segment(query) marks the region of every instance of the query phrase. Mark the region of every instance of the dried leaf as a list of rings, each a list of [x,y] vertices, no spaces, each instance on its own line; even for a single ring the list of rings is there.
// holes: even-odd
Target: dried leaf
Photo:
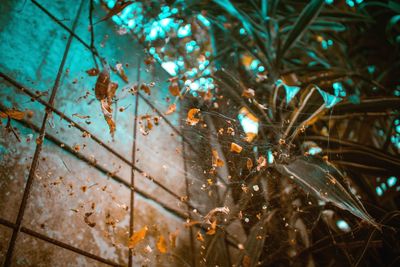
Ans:
[[[188,124],[193,126],[197,124],[200,120],[199,118],[195,118],[195,116],[200,110],[201,109],[193,108],[191,109],[190,109],[187,115],[187,120],[186,120]]]
[[[147,84],[143,83],[140,85],[140,90],[144,91],[146,94],[151,95],[151,91],[149,86]]]
[[[111,100],[115,95],[116,91],[118,87],[118,83],[111,82],[107,93],[107,97]],[[110,104],[111,106],[111,103]]]
[[[100,100],[106,99],[108,95],[108,91],[110,83],[110,74],[108,69],[106,68],[105,67],[99,75],[96,82],[95,89],[95,94],[97,99]]]
[[[155,63],[155,61],[153,57],[151,56],[148,57],[144,59],[144,63],[147,65],[151,65],[151,64]]]
[[[179,232],[178,228],[175,232],[169,234],[169,238],[170,246],[172,249],[176,248],[176,240]]]
[[[113,117],[105,117],[105,119],[109,127],[109,130],[112,137],[113,137],[116,129],[116,125],[113,119],[111,118]]]
[[[230,212],[230,209],[228,207],[224,206],[225,207],[217,207],[208,212],[206,216],[204,218],[205,222],[211,224],[211,220],[213,220],[217,213],[222,213],[226,215]]]
[[[243,267],[250,267],[251,265],[251,260],[249,256],[248,255],[244,255],[243,260],[242,258],[242,263]]]
[[[177,82],[175,81],[173,81],[169,86],[169,92],[170,92],[172,96],[180,96],[181,94],[180,95],[180,90]]]
[[[127,83],[129,83],[128,77],[127,76],[121,63],[117,63],[119,64],[116,64],[116,67],[118,75],[122,78],[121,79]]]
[[[203,236],[200,232],[199,230],[196,235],[196,239],[202,242],[204,242],[205,241]]]
[[[199,221],[188,221],[190,222],[185,223],[185,227],[191,227],[202,223]]]
[[[133,233],[128,242],[128,247],[129,249],[133,249],[136,245],[144,239],[148,230],[148,228],[149,227],[145,226],[138,231],[134,233]]]
[[[95,23],[94,24],[100,23],[101,22],[107,20],[113,16],[116,15],[124,10],[125,8],[133,3],[133,1],[126,1],[120,0],[116,2],[114,6],[108,13],[108,14],[101,19]]]
[[[83,119],[88,119],[91,117],[87,115],[81,115],[77,113],[73,113],[75,114],[72,114],[72,116],[77,117]]]
[[[94,213],[92,212],[87,212],[89,213],[85,213],[84,217],[84,221],[87,225],[91,227],[95,227],[96,223],[95,222],[91,222],[89,221],[89,217]]]
[[[212,149],[212,165],[215,167],[220,167],[224,166],[224,161],[219,158],[218,151],[216,149]]]
[[[241,146],[237,144],[232,142],[231,145],[230,151],[232,152],[239,153],[237,154],[241,153],[242,149],[242,148]]]
[[[366,221],[372,225],[379,228],[379,226],[370,215],[369,215],[360,201],[351,191],[348,187],[343,176],[333,165],[318,158],[310,157],[300,157],[286,165],[278,163],[277,168],[280,173],[287,176],[292,179],[307,192],[308,192],[314,195],[318,198],[331,203],[340,208],[348,211],[354,215]]]
[[[156,244],[156,246],[160,253],[164,253],[163,254],[167,252],[167,244],[165,238],[162,236],[164,235],[160,235]]]
[[[176,104],[173,104],[169,106],[167,111],[164,113],[167,115],[169,115],[175,112],[176,110]]]
[[[254,133],[249,132],[247,133],[246,134],[246,138],[245,136],[244,140],[249,143],[252,142],[257,135],[258,134]]]
[[[259,171],[263,168],[267,166],[267,161],[265,157],[264,156],[260,156],[257,161],[257,171]]]
[[[93,69],[86,70],[86,73],[90,76],[97,76],[99,74],[99,70],[96,68],[91,68]]]
[[[103,115],[108,125],[110,130],[110,134],[113,136],[116,129],[116,125],[112,118],[112,107],[111,109],[112,100],[119,85],[110,81],[110,74],[108,69],[105,67],[98,77],[96,82],[95,89],[95,94],[97,99],[100,100]]]
[[[247,169],[250,171],[252,169],[253,165],[253,161],[249,158],[248,157],[246,164]]]
[[[211,224],[210,229],[205,233],[208,235],[214,235],[216,233],[217,221],[218,220],[214,220]]]
[[[249,89],[245,89],[242,93],[242,96],[246,98],[254,98],[255,96],[255,91],[253,89],[247,88]]]
[[[26,112],[21,111],[14,109],[8,109],[4,111],[0,111],[0,118],[7,118],[9,117],[16,120],[20,120],[24,119]]]
[[[153,124],[151,122],[151,117],[149,116],[145,116],[147,117],[142,117],[141,120],[145,119],[145,122],[141,121],[139,125],[140,127],[140,132],[145,136],[149,134],[151,129],[153,128]]]

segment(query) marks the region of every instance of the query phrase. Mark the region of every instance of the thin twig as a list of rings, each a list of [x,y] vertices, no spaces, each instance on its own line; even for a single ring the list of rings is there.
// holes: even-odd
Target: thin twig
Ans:
[[[91,37],[90,48],[94,63],[95,63],[96,69],[100,69],[99,68],[98,64],[96,60],[96,56],[93,51],[96,51],[94,43],[94,35],[93,18],[93,8],[94,10],[93,0],[90,0],[89,18],[90,28]]]

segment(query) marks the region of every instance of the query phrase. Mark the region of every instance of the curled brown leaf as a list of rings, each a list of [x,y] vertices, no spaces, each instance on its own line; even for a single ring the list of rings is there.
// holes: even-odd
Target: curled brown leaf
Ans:
[[[197,124],[200,120],[200,119],[195,117],[195,115],[199,113],[200,109],[195,108],[191,108],[193,109],[190,109],[187,115],[187,120],[186,120],[188,124],[193,126]]]

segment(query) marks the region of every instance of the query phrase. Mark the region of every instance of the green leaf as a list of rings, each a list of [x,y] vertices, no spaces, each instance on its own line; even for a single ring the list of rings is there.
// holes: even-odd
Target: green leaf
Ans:
[[[332,31],[341,32],[346,30],[346,28],[342,23],[327,21],[318,20],[320,21],[316,21],[310,25],[310,29],[316,31]]]
[[[373,22],[373,20],[371,17],[364,14],[360,14],[353,12],[347,12],[340,10],[324,10],[320,12],[319,17],[320,18],[326,20],[328,20],[338,22],[361,22],[359,21],[366,22]]]
[[[400,106],[400,98],[396,97],[376,97],[374,98],[362,99],[359,104],[354,104],[350,102],[345,102],[337,104],[333,111],[333,115],[350,113],[369,112],[380,112],[390,110],[394,110]]]
[[[310,30],[319,31],[330,31],[341,32],[346,30],[346,28],[342,23],[327,21],[318,20],[320,21],[316,21],[308,26]],[[288,32],[294,28],[294,25],[291,25],[284,28],[283,28],[281,32],[284,33]]]
[[[248,19],[243,16],[229,0],[215,0],[213,1],[224,9],[230,14],[234,17],[241,21],[244,27],[248,33],[252,35],[253,31],[252,25]]]
[[[324,201],[330,202],[340,208],[348,211],[354,215],[366,221],[372,225],[379,227],[377,223],[374,220],[367,212],[360,201],[349,189],[346,184],[343,176],[333,165],[318,158],[310,157],[299,157],[287,165],[281,164],[276,165],[278,171],[283,175],[287,176],[292,179],[305,191]]]
[[[386,151],[382,150],[362,144],[349,141],[332,137],[320,136],[308,136],[304,139],[316,142],[322,147],[329,147],[329,149],[324,149],[324,152],[328,153],[331,160],[335,162],[340,162],[339,164],[343,166],[351,166],[356,169],[361,170],[365,170],[369,174],[373,173],[379,176],[390,175],[395,175],[400,173],[400,159],[396,156],[391,154]]]
[[[288,50],[298,41],[307,29],[312,22],[318,15],[324,3],[324,0],[312,0],[304,9],[295,23],[293,29],[289,32],[288,36],[285,41],[280,52],[280,57],[283,57]]]

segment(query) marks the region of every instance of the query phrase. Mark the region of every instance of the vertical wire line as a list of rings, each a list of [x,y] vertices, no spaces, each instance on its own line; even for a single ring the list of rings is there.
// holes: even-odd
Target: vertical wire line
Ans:
[[[46,125],[48,118],[52,115],[52,111],[46,108],[42,124],[40,130],[38,139],[31,165],[23,196],[18,213],[16,222],[15,224],[16,226],[13,231],[9,244],[4,265],[5,266],[10,266],[15,246],[16,240],[21,229],[21,226],[30,193],[34,180],[35,173],[38,166],[38,162],[44,139],[46,129]],[[59,87],[64,67],[68,54],[73,37],[70,33],[65,50],[63,54],[62,60],[54,83],[49,101],[49,105],[53,105],[55,98],[57,92]],[[73,24],[72,31],[74,31],[77,25],[81,12],[84,0],[82,0],[79,7],[78,11]]]

